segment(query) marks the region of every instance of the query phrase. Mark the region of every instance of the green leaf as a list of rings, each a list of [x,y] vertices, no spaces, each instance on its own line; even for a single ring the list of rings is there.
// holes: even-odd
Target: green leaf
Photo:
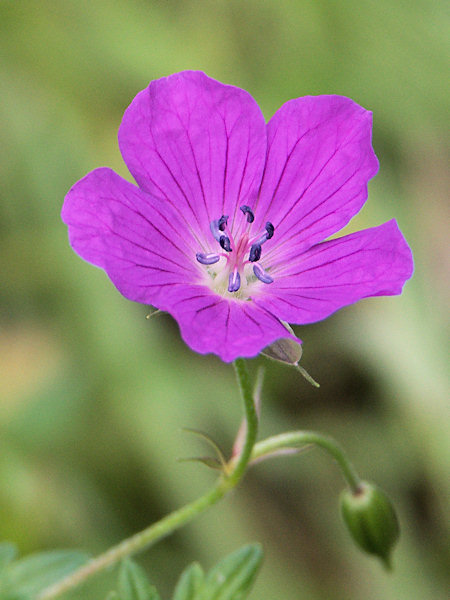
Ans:
[[[203,586],[204,580],[204,574],[201,566],[197,563],[193,563],[184,570],[179,579],[174,592],[173,600],[195,600],[200,597],[199,594]]]
[[[239,550],[229,555],[219,563],[209,572],[205,582],[203,593],[200,597],[203,600],[242,600],[247,597],[261,563],[262,559],[262,549],[258,544],[244,546]]]
[[[12,544],[8,542],[2,542],[0,545],[0,574],[11,561],[16,557],[17,553],[17,548]]]
[[[59,550],[40,553],[28,556],[14,562],[10,562],[3,571],[0,583],[0,600],[31,595],[32,596],[52,584],[60,580],[87,562],[89,557],[85,554],[77,551],[67,550]]]
[[[117,592],[113,591],[112,591],[110,592],[109,592],[105,600],[121,600],[120,597]]]
[[[119,573],[119,584],[118,582],[120,600],[160,600],[160,596],[157,592],[155,587],[150,584],[144,570],[138,565],[130,559],[122,561]]]

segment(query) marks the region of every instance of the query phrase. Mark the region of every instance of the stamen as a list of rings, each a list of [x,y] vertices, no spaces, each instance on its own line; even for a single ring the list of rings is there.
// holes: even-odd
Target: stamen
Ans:
[[[239,272],[235,269],[231,272],[229,276],[229,280],[228,291],[231,292],[236,292],[239,290],[241,282],[240,276]]]
[[[213,236],[216,240],[218,242],[219,242],[221,234],[220,230],[219,229],[219,220],[212,220],[210,224],[210,229]]]
[[[274,227],[272,223],[270,222],[266,222],[265,228],[267,233],[267,239],[271,239],[273,237],[274,233]]]
[[[220,256],[216,254],[212,253],[207,254],[201,253],[197,253],[196,256],[197,261],[204,265],[211,265],[216,263],[220,260]]]
[[[219,239],[220,246],[227,252],[231,252],[232,251],[231,244],[229,237],[224,235],[221,235]]]
[[[210,225],[210,229],[212,234],[216,240],[216,241],[220,242],[220,239],[223,231],[224,231],[227,224],[228,216],[226,215],[222,215],[221,219],[211,221]]]
[[[261,255],[261,245],[259,244],[253,244],[251,247],[249,255],[249,261],[252,262],[256,262],[260,259]]]
[[[220,219],[218,221],[218,228],[220,231],[224,231],[227,224],[228,219],[228,215],[222,215]]]
[[[258,263],[262,254],[262,245],[273,237],[275,229],[273,224],[267,221],[262,232],[253,238],[250,234],[251,225],[255,220],[254,212],[247,204],[238,207],[245,217],[245,221],[240,220],[239,224],[233,231],[228,226],[229,215],[224,215],[210,222],[210,229],[213,236],[224,252],[196,253],[196,260],[203,265],[209,266],[219,262],[221,257],[227,259],[217,268],[208,269],[208,274],[211,278],[211,288],[222,294],[226,290],[222,287],[226,282],[228,276],[228,284],[227,288],[229,293],[238,292],[239,299],[243,299],[255,283],[249,272],[249,263],[253,265],[254,276],[260,281],[266,284],[271,284],[274,280]],[[241,273],[244,282],[241,287]]]
[[[274,233],[274,227],[272,223],[270,222],[266,222],[265,229],[267,231],[256,240],[255,239],[254,243],[261,245],[265,243],[265,242],[273,237]]]
[[[253,269],[253,271],[255,275],[258,279],[264,283],[269,284],[273,282],[274,281],[272,277],[262,269],[262,267],[258,264],[254,264]]]
[[[253,223],[255,218],[254,215],[253,211],[251,209],[248,205],[242,205],[240,208],[240,209],[246,217],[248,223]]]

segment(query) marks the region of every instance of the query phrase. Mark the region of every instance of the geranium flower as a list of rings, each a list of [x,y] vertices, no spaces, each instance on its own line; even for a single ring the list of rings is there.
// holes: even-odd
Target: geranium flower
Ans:
[[[369,296],[399,294],[413,269],[411,252],[394,220],[373,228],[328,241],[323,240],[343,228],[360,209],[367,198],[367,182],[379,169],[371,144],[371,113],[346,97],[329,95],[294,99],[283,105],[267,124],[257,104],[246,91],[215,81],[202,73],[186,71],[154,81],[139,93],[125,112],[118,134],[121,153],[138,186],[131,184],[108,168],[97,168],[75,184],[67,194],[62,211],[73,249],[84,259],[104,269],[119,291],[127,298],[168,312],[178,321],[184,341],[196,352],[217,354],[225,361],[257,355],[262,349],[280,338],[295,338],[282,323],[303,324],[319,321],[342,307]]]

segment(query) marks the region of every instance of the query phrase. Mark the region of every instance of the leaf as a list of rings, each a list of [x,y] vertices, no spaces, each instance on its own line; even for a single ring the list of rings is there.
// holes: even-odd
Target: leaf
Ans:
[[[131,559],[127,559],[122,561],[119,573],[119,580],[118,585],[120,600],[160,600],[160,597],[155,587],[150,584],[144,570]]]
[[[8,542],[2,542],[0,545],[0,574],[11,561],[16,557],[17,553],[17,548],[12,544]]]
[[[204,575],[202,568],[198,563],[193,563],[184,570],[179,579],[174,592],[173,600],[195,600],[199,598],[199,593],[203,587]]]
[[[2,574],[0,599],[20,597],[29,595],[33,596],[43,589],[60,580],[87,562],[89,557],[82,552],[69,550],[59,550],[57,551],[49,551],[31,555],[8,564]]]
[[[110,592],[109,592],[105,600],[121,600],[120,597],[117,592],[113,591],[112,591]]]
[[[245,546],[239,550],[229,555],[219,563],[209,572],[205,582],[203,594],[200,596],[202,600],[242,600],[246,597],[250,590],[262,560],[262,550],[259,545],[254,544]]]

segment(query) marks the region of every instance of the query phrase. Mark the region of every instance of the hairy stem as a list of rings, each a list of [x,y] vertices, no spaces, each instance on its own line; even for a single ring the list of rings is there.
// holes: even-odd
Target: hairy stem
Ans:
[[[51,600],[82,584],[94,575],[115,564],[122,559],[133,555],[146,549],[191,521],[216,503],[238,484],[245,472],[251,457],[257,434],[258,426],[258,420],[255,409],[251,384],[245,361],[241,359],[237,359],[234,364],[236,374],[244,406],[246,425],[246,434],[242,450],[233,463],[227,474],[220,476],[213,488],[199,498],[166,516],[161,520],[106,551],[60,581],[43,590],[37,595],[36,600]]]

